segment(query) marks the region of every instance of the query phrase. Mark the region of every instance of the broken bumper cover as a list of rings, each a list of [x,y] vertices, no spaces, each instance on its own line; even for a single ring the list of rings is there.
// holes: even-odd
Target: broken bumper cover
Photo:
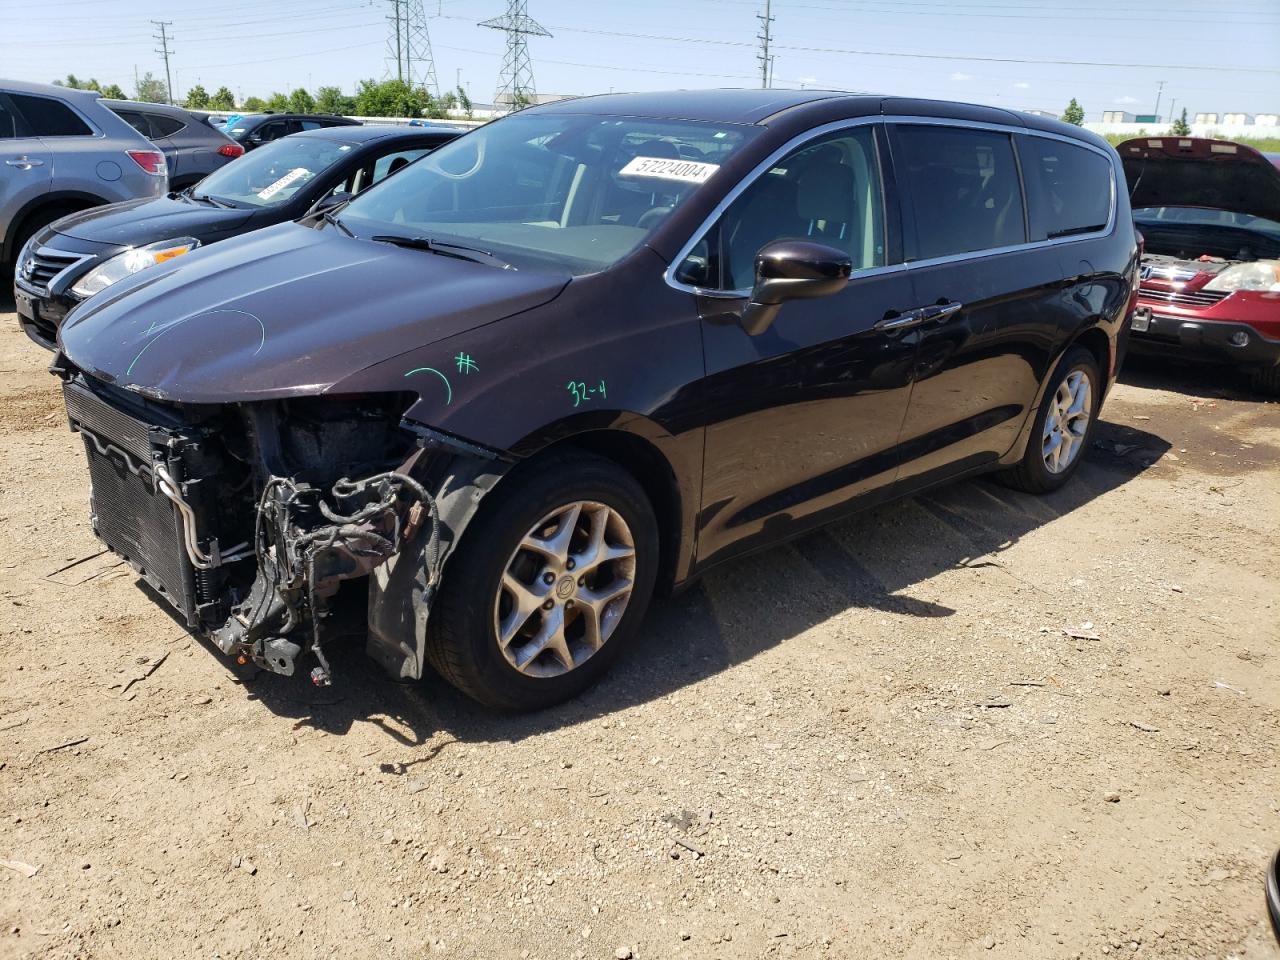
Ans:
[[[92,484],[92,518],[95,535],[120,556],[199,633],[238,661],[290,676],[302,655],[314,655],[313,681],[324,686],[331,681],[324,645],[331,604],[342,582],[371,576],[398,559],[395,576],[370,577],[370,653],[395,676],[421,676],[426,620],[447,545],[465,525],[489,482],[475,483],[478,474],[495,479],[503,470],[494,462],[442,445],[437,435],[410,437],[400,466],[357,479],[313,484],[274,472],[275,453],[251,464],[229,456],[219,446],[219,431],[226,432],[225,410],[190,414],[133,399],[80,374],[69,373],[62,384],[70,426],[83,436]],[[448,502],[455,533],[443,539],[437,497]],[[399,597],[401,587],[414,595]]]

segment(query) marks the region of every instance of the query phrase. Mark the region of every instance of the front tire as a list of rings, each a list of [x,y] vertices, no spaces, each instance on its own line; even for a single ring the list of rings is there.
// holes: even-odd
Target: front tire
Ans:
[[[439,674],[464,693],[487,706],[518,711],[540,709],[575,696],[598,679],[636,635],[656,579],[659,547],[655,514],[638,482],[614,463],[588,454],[560,454],[519,467],[492,491],[464,535],[448,565],[428,627],[427,659]]]
[[[1101,403],[1101,379],[1096,358],[1085,348],[1076,346],[1069,349],[1056,367],[1034,421],[1024,456],[1018,465],[996,475],[997,479],[1013,488],[1036,494],[1051,492],[1063,486],[1078,468],[1090,441]]]

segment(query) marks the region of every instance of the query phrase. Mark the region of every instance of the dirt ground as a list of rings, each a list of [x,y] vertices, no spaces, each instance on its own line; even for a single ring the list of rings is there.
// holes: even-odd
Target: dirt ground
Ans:
[[[890,506],[718,571],[693,591],[655,606],[640,644],[598,688],[567,706],[535,716],[491,715],[433,679],[417,687],[387,683],[356,648],[339,654],[331,690],[265,675],[242,682],[219,654],[186,633],[91,536],[82,441],[67,431],[47,355],[19,335],[8,303],[0,304],[0,868],[0,956],[40,958],[388,958],[1093,957],[1097,956],[1280,958],[1264,915],[1263,868],[1280,839],[1280,405],[1243,397],[1220,379],[1151,365],[1131,370],[1110,399],[1088,461],[1069,488],[1041,499],[974,481]]]

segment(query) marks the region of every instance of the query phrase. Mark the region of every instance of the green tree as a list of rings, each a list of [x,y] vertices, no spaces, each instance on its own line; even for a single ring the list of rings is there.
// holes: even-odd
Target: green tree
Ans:
[[[267,109],[267,103],[257,96],[250,96],[244,100],[240,107],[245,113],[261,113]]]
[[[1175,119],[1171,127],[1171,135],[1175,136],[1184,137],[1190,136],[1191,132],[1191,128],[1187,119],[1187,111],[1184,107],[1179,118]]]
[[[1083,124],[1085,115],[1083,109],[1079,104],[1077,100],[1073,96],[1061,117],[1064,122],[1079,126]]]
[[[136,93],[136,99],[143,102],[168,103],[169,99],[168,89],[164,81],[154,77],[152,73],[148,71],[137,81],[135,89]]]
[[[322,86],[316,91],[315,100],[315,108],[317,112],[337,114],[345,114],[355,112],[355,107],[352,99],[344,94],[338,86]]]
[[[464,112],[467,119],[473,119],[473,104],[465,89],[460,84],[456,89],[457,101],[458,105]]]
[[[211,97],[209,103],[209,108],[217,110],[232,110],[236,107],[234,95],[231,90],[225,86],[221,86]]]
[[[126,99],[126,94],[119,85],[112,83],[102,88],[101,92],[103,97],[111,99]]]
[[[390,80],[380,83],[370,79],[359,82],[355,100],[355,114],[365,116],[400,117],[422,117],[433,105],[433,101],[424,90],[411,88],[409,84],[399,80]]]
[[[289,109],[289,101],[285,94],[278,92],[274,92],[266,99],[266,109],[271,112],[287,112]]]
[[[185,102],[185,106],[189,109],[202,110],[209,108],[211,99],[208,93],[202,85],[198,83],[190,88],[189,88]]]
[[[309,92],[304,88],[299,87],[292,91],[288,100],[288,108],[291,112],[308,114],[315,111],[315,101]]]

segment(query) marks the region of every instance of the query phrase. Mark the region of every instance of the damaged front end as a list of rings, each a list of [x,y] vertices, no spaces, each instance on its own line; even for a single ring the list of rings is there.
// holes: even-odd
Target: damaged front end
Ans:
[[[406,553],[399,578],[413,584],[402,603],[386,596],[386,576],[371,586],[370,624],[377,604],[402,610],[401,624],[370,635],[370,652],[396,676],[421,676],[424,623],[448,545],[479,502],[472,479],[493,474],[483,453],[400,420],[414,397],[400,394],[302,398],[219,405],[175,404],[152,400],[100,381],[61,361],[54,370],[62,379],[70,426],[84,438],[92,486],[92,516],[94,532],[178,612],[188,627],[210,639],[223,653],[279,674],[292,675],[306,655],[312,656],[311,680],[321,686],[332,682],[325,644],[337,633],[335,613],[341,584],[368,576]],[[443,532],[437,500],[451,491],[463,508],[454,512],[454,533]]]

